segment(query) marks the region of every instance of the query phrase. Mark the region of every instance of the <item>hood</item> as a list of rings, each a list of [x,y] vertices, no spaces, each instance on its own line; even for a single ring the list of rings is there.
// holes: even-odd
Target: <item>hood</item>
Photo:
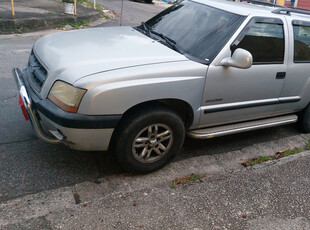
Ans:
[[[131,66],[144,65],[155,63],[188,60],[184,56],[180,54],[160,43],[155,41],[134,29],[130,27],[108,27],[104,28],[95,28],[56,33],[51,35],[46,36],[40,39],[35,43],[34,52],[38,58],[47,69],[48,73],[49,82],[53,81],[59,78],[70,83],[73,83],[82,77],[96,73],[121,68],[126,68]]]

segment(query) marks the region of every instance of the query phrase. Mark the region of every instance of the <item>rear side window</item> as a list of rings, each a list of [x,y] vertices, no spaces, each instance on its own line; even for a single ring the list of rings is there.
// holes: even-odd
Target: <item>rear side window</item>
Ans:
[[[282,64],[284,60],[284,34],[283,25],[280,23],[273,23],[266,20],[261,20],[253,19],[248,25],[245,30],[241,33],[240,38],[236,40],[235,45],[233,48],[233,52],[237,48],[242,48],[248,51],[252,54],[253,58],[253,64],[274,64],[278,63]]]
[[[293,26],[294,34],[294,62],[310,62],[310,26],[299,25],[295,25]]]

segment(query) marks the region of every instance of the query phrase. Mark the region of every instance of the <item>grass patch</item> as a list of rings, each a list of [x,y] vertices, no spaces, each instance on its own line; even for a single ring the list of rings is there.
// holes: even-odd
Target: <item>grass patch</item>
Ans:
[[[62,24],[59,28],[62,30],[69,30],[65,28],[66,25],[70,25],[73,29],[78,29],[82,28],[87,27],[90,25],[90,22],[85,20],[79,20],[75,21],[68,21]]]
[[[259,161],[264,162],[269,161],[271,158],[268,156],[260,156],[259,159]]]
[[[207,174],[203,175],[197,174],[190,174],[190,175],[183,177],[177,178],[173,180],[172,179],[172,183],[171,187],[172,189],[176,189],[178,185],[185,185],[191,182],[201,181],[201,179],[206,177],[210,177],[212,175]]]
[[[97,3],[96,4],[96,9],[100,12],[99,14],[101,18],[110,19],[110,17],[103,12],[104,9],[101,4]],[[94,8],[94,3],[89,0],[77,0],[77,4],[78,3],[88,8]]]
[[[23,26],[21,26],[15,30],[16,33],[21,34],[22,34],[28,31],[28,28]]]
[[[69,23],[69,25],[76,29],[78,28],[85,27],[89,26],[90,24],[88,21],[84,20],[80,20],[73,22]]]
[[[255,158],[248,160],[242,163],[242,165],[246,167],[251,166],[258,164],[259,164],[259,160],[257,159],[253,159]]]
[[[206,176],[204,175],[193,174],[189,175],[189,181],[196,181],[201,179]]]
[[[49,12],[46,14],[54,16],[57,14],[54,12]]]
[[[271,156],[260,156],[255,158],[249,159],[240,164],[246,167],[253,166],[257,164],[261,164],[261,163],[277,159],[297,154],[306,150],[310,150],[310,140],[307,142],[306,143],[304,148],[298,148],[290,149],[290,147],[285,148],[276,153],[275,155]]]
[[[295,149],[284,151],[286,152],[283,152],[282,156],[283,154],[283,158],[284,157],[296,154],[301,152],[305,150],[306,149],[299,148],[295,148]]]
[[[305,146],[306,150],[310,150],[310,139],[306,144],[306,148]]]
[[[89,26],[90,24],[88,21],[84,20],[81,20],[74,22],[68,24],[74,28],[78,28],[85,27]]]
[[[246,162],[242,162],[241,164],[246,167],[250,166],[254,166],[254,165],[269,161],[269,160],[273,160],[274,159],[273,156],[258,156],[260,157],[250,159],[245,161]]]

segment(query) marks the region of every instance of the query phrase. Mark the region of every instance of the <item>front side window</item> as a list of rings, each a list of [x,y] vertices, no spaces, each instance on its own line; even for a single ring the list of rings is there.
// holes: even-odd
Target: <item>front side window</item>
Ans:
[[[253,64],[264,64],[283,63],[284,59],[284,33],[282,24],[278,24],[260,21],[253,19],[246,28],[242,34],[242,38],[237,39],[237,43],[235,43],[234,49],[238,48],[242,48],[248,51],[252,54],[253,58]]]
[[[294,62],[310,62],[310,26],[296,25],[293,26],[294,34]]]
[[[184,0],[168,8],[137,28],[139,31],[148,30],[146,34],[150,37],[168,41],[169,43],[173,43],[177,51],[190,58],[192,57],[203,63],[210,63],[235,32],[244,20],[245,17],[209,6],[195,2]]]

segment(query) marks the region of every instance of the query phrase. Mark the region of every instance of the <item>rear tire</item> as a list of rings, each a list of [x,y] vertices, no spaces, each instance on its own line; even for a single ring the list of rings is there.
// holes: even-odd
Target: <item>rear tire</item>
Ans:
[[[114,150],[117,160],[126,171],[137,173],[148,173],[156,170],[162,167],[172,160],[180,150],[183,144],[185,136],[185,128],[182,120],[177,113],[168,108],[160,106],[154,106],[137,110],[122,121],[114,137]]]
[[[307,133],[309,133],[310,131],[310,103],[305,109],[301,111],[298,117],[298,125],[301,131]]]

